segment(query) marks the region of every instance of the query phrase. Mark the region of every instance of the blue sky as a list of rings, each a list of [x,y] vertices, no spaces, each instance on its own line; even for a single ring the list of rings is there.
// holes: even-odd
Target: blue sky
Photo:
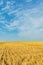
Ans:
[[[43,41],[43,0],[0,0],[0,41]]]

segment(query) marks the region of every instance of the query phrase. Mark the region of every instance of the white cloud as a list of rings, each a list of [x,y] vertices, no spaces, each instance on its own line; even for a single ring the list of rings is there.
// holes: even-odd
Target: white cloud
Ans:
[[[18,15],[18,12],[16,14],[17,16],[15,16],[19,18],[11,23],[10,23],[10,25],[8,25],[9,26],[9,28],[11,30],[18,26],[18,28],[22,30],[28,29],[28,30],[31,29],[31,26],[34,29],[40,26],[40,25],[43,24],[42,22],[43,22],[43,17],[38,17],[38,18],[35,18],[30,15],[33,13],[33,14],[36,14],[39,10],[36,9],[28,10],[27,11],[21,11]],[[21,23],[22,22],[22,24],[20,24],[21,26],[19,27],[19,23]],[[20,15],[23,14],[23,16],[20,16]],[[40,11],[39,14],[40,14]],[[20,14],[20,13],[22,13]],[[35,11],[34,10],[35,10]],[[34,12],[33,12],[34,11]]]
[[[31,36],[34,32],[34,36],[36,33],[36,35],[42,31],[43,31],[43,27],[41,27],[43,24],[43,16],[40,16],[43,10],[42,11],[38,5],[38,7],[30,9],[25,10],[21,10],[21,12],[19,9],[8,13],[8,15],[13,14],[11,13],[15,13],[16,17],[16,21],[15,18],[9,25],[4,22],[5,26],[6,29],[10,31],[11,29],[11,31],[17,28],[21,31],[17,34],[20,36]],[[42,5],[41,4],[41,6],[42,6]],[[39,16],[39,14],[40,14],[40,15]],[[39,28],[41,29],[38,29]]]
[[[8,25],[6,24],[5,23],[6,29],[10,31],[15,29],[15,28],[19,26],[19,21],[15,20],[17,21],[14,21]]]

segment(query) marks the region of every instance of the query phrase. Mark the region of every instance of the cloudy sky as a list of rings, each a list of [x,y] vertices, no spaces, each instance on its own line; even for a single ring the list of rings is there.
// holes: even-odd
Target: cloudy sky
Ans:
[[[43,41],[43,0],[0,0],[0,41]]]

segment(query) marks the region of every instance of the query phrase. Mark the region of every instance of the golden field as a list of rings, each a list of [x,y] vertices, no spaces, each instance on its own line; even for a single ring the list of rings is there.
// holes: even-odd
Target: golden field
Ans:
[[[43,42],[0,42],[0,65],[43,65]]]

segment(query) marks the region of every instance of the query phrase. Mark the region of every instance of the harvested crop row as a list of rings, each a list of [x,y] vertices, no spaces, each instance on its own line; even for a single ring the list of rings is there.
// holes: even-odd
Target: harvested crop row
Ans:
[[[17,46],[11,47],[13,48],[6,46],[8,47],[4,46],[6,47],[1,48],[3,47],[0,48],[0,65],[43,65],[43,46]]]

